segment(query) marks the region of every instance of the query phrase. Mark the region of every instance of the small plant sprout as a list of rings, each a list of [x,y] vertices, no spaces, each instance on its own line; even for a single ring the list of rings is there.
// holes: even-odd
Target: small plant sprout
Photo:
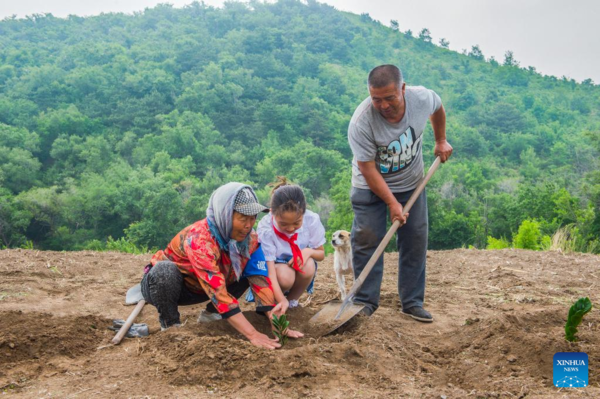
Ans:
[[[274,329],[273,331],[275,335],[279,340],[279,341],[282,346],[286,343],[288,338],[287,331],[289,326],[289,322],[285,314],[278,317],[277,315],[273,315],[272,324]]]
[[[592,304],[589,298],[581,298],[574,303],[571,307],[568,314],[568,319],[565,325],[565,339],[570,342],[574,342],[578,339],[576,338],[577,328],[582,320],[584,315],[588,313],[592,308]]]

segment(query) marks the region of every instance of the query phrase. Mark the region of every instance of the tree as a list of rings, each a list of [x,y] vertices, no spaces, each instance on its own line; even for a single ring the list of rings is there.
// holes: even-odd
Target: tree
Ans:
[[[468,156],[479,157],[486,155],[488,152],[489,143],[481,134],[478,129],[464,127],[461,135],[456,137],[452,143],[455,147],[457,153],[463,154]]]
[[[468,56],[478,60],[484,60],[484,56],[479,46],[480,45],[476,45],[472,46],[471,50],[468,54]]]
[[[492,109],[488,111],[484,118],[486,124],[495,128],[502,132],[508,133],[509,132],[520,132],[526,129],[526,120],[520,110],[513,105],[508,103],[496,103]]]
[[[27,212],[31,216],[30,223],[26,232],[27,238],[36,242],[40,242],[52,236],[62,224],[61,211],[69,212],[69,209],[64,207],[63,199],[59,194],[56,186],[46,188],[34,188],[20,194],[15,199],[19,205],[19,208]]]
[[[351,169],[347,167],[346,171],[342,171],[335,176],[333,185],[330,191],[331,199],[334,203],[335,207],[330,215],[327,226],[328,230],[332,232],[340,229],[350,231],[353,219],[353,212],[350,200],[351,180]]]
[[[70,105],[64,109],[50,110],[41,113],[37,119],[37,128],[40,135],[41,143],[41,148],[48,151],[55,139],[61,135],[76,136],[82,137],[96,133],[100,130],[99,123],[82,114],[76,105]],[[46,159],[43,155],[42,159]]]
[[[419,33],[419,39],[427,43],[431,43],[432,39],[429,29],[425,28],[423,28]]]
[[[9,148],[19,148],[27,151],[33,154],[40,151],[40,141],[37,133],[28,131],[26,128],[12,126],[0,123],[0,145]]]
[[[597,157],[595,160],[595,167],[587,174],[586,179],[591,184],[590,193],[592,198],[590,206],[593,208],[595,215],[591,224],[591,233],[596,237],[600,237],[600,171],[598,159]],[[592,144],[597,151],[600,152],[600,131],[595,131],[593,132],[587,132],[586,137]]]
[[[373,20],[369,13],[361,13],[360,18],[361,16],[361,21],[366,22],[372,22]]]
[[[536,250],[540,249],[542,237],[539,227],[539,223],[535,220],[524,220],[519,227],[518,232],[513,239],[513,244],[515,248],[527,249]]]
[[[170,187],[164,187],[159,191],[145,197],[142,201],[146,204],[144,214],[142,220],[131,224],[125,231],[127,239],[139,245],[153,247],[165,247],[176,233],[185,227],[186,223],[182,218],[183,202],[177,191]]]
[[[514,58],[514,53],[511,51],[509,50],[505,52],[505,53],[503,65],[506,66],[512,66],[517,67],[519,66],[519,62]]]
[[[399,25],[397,20],[391,20],[390,22],[390,26],[392,30],[397,31],[399,31]]]
[[[335,151],[318,148],[309,142],[305,141],[301,141],[292,148],[284,149],[271,157],[267,157],[257,165],[256,170],[260,178],[260,182],[263,184],[274,181],[276,176],[281,175],[286,176],[296,183],[311,191],[312,197],[318,197],[330,189],[330,185],[334,177],[344,168],[349,168],[348,161],[344,160],[342,156]],[[303,160],[303,162],[290,162],[290,160]]]
[[[447,49],[449,48],[449,44],[451,43],[444,38],[441,38],[439,42],[440,47]]]
[[[594,86],[594,81],[590,78],[588,78],[582,81],[582,83],[583,86],[590,86],[588,87]]]
[[[457,247],[473,245],[476,219],[474,217],[463,214],[460,214],[453,210],[436,209],[432,214],[430,228],[429,248],[434,249],[448,249]]]
[[[473,89],[468,89],[461,94],[456,101],[455,106],[460,110],[465,110],[477,104],[478,102],[477,94]]]
[[[38,173],[41,167],[41,163],[35,158],[31,152],[18,148],[14,148],[10,149],[6,147],[0,147],[0,181],[2,181],[2,185],[16,194],[29,189],[38,183]]]
[[[31,213],[24,209],[19,204],[8,190],[0,188],[0,247],[4,247],[19,246],[27,240],[25,233],[32,217]]]

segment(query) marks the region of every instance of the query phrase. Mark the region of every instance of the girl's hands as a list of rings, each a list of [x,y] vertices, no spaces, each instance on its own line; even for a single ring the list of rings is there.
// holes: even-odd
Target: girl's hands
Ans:
[[[312,257],[315,251],[314,249],[308,247],[301,250],[303,259],[303,264],[300,269],[301,271],[304,267],[304,266],[308,260]],[[293,258],[288,261],[288,266],[293,267]]]
[[[298,339],[304,337],[304,335],[302,332],[290,329],[291,328],[287,328],[285,331],[285,335],[286,335],[290,338]],[[273,327],[272,325],[272,330],[275,331],[274,325]]]
[[[298,339],[304,337],[303,333],[299,331],[293,330],[288,327],[285,331],[285,335],[286,335],[290,338]],[[267,314],[270,320],[271,319],[278,309],[278,307],[283,303],[279,303],[272,311],[267,313]],[[275,326],[271,323],[272,332],[273,331],[275,331]],[[286,311],[287,309],[287,304],[288,302],[286,298],[286,301]],[[278,342],[278,339],[275,339],[276,342]],[[280,316],[279,314],[278,317]]]
[[[311,258],[312,258],[314,251],[314,249],[308,247],[301,250],[304,262],[304,264]]]
[[[284,297],[282,301],[281,301],[272,309],[272,313],[277,315],[278,317],[286,313],[289,307],[289,303],[288,299]]]
[[[298,331],[292,330],[288,328],[287,332],[286,330],[286,334],[289,338],[293,338],[296,339],[304,337],[304,334]]]

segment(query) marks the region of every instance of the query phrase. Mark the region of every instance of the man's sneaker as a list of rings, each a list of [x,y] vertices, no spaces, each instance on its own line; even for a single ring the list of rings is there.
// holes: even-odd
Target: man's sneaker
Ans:
[[[428,323],[433,321],[433,319],[430,313],[423,308],[418,306],[416,306],[405,310],[403,308],[402,313],[407,316],[411,317],[416,320],[423,322],[427,322]]]
[[[359,313],[359,314],[369,317],[375,312],[375,310],[372,305],[367,304],[362,302],[357,301],[353,301],[353,305],[360,306],[364,306],[363,308]]]
[[[198,318],[198,323],[207,323],[220,320],[222,319],[222,316],[218,313],[211,313],[205,310],[203,310],[200,314]]]

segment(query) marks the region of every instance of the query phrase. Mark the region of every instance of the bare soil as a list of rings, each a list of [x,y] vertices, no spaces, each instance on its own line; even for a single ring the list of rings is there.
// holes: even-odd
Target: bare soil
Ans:
[[[109,345],[114,333],[106,328],[117,318],[125,319],[133,308],[124,306],[125,290],[138,282],[149,255],[86,252],[47,252],[32,250],[0,250],[0,394],[40,398],[130,397],[134,398],[201,397],[251,398],[260,397],[369,398],[374,397],[457,398],[513,398],[600,397],[600,314],[596,308],[583,319],[576,344],[565,342],[563,329],[569,307],[578,297],[589,296],[594,304],[600,304],[600,256],[516,250],[486,251],[471,250],[429,251],[426,307],[434,314],[435,323],[423,324],[401,315],[397,291],[397,254],[387,254],[380,309],[371,317],[357,317],[335,333],[322,337],[307,322],[324,304],[338,295],[330,257],[320,264],[315,295],[302,299],[306,306],[289,311],[292,327],[308,333],[304,339],[292,341],[278,351],[268,351],[253,347],[223,321],[200,325],[195,322],[203,304],[180,308],[185,326],[160,333],[156,309],[148,304],[136,321],[150,325],[151,336],[143,339],[127,339],[119,346]],[[552,383],[552,359],[555,352],[583,351],[589,355],[589,387],[582,389],[556,389]],[[270,324],[245,304],[245,314],[256,327],[267,333]]]

